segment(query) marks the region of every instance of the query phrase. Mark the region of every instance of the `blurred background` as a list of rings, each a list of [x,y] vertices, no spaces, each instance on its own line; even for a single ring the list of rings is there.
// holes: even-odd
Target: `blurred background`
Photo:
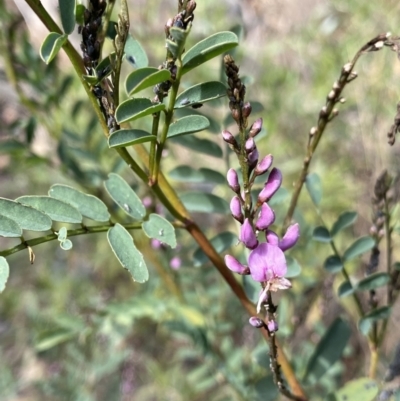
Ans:
[[[247,316],[210,263],[195,267],[192,256],[197,247],[186,233],[178,232],[179,250],[154,249],[147,238],[135,234],[135,240],[148,262],[151,280],[143,286],[133,282],[110,251],[104,234],[73,238],[73,250],[66,252],[53,242],[35,247],[36,260],[32,266],[26,251],[8,257],[11,270],[8,286],[0,298],[0,399],[9,401],[204,400],[279,400],[269,372],[267,347],[256,331],[247,324]],[[286,212],[292,188],[302,166],[310,128],[316,124],[318,114],[343,65],[350,61],[361,46],[383,31],[399,34],[400,5],[397,1],[367,2],[360,0],[312,1],[199,0],[187,48],[215,32],[233,29],[240,37],[240,45],[233,53],[247,87],[247,99],[253,103],[253,118],[263,117],[265,130],[257,143],[261,154],[273,153],[275,166],[282,170],[284,177],[282,196],[275,206],[279,224]],[[53,183],[64,183],[101,197],[112,210],[113,204],[101,184],[111,170],[123,175],[152,208],[160,210],[151,195],[126,169],[114,152],[110,151],[76,77],[64,53],[47,67],[37,54],[47,32],[23,0],[0,0],[0,196],[11,199],[24,195],[43,195]],[[387,48],[362,56],[356,67],[359,77],[345,88],[346,103],[340,106],[340,114],[328,126],[310,169],[322,178],[323,194],[321,214],[328,227],[346,210],[356,210],[359,216],[355,227],[339,238],[338,245],[343,250],[357,237],[370,233],[373,189],[376,178],[385,168],[395,175],[399,172],[400,145],[388,146],[387,133],[393,122],[399,100],[400,63],[395,52]],[[322,265],[329,252],[328,246],[309,241],[313,227],[322,223],[308,195],[303,191],[295,219],[302,227],[302,242],[292,253],[301,268],[293,280],[294,288],[279,301],[280,337],[300,378],[304,375],[305,364],[325,330],[339,314],[350,322],[353,336],[345,350],[345,358],[330,368],[317,382],[307,381],[303,384],[319,399],[346,381],[368,374],[368,343],[356,330],[352,303],[337,299],[336,290],[342,279],[325,272]],[[196,136],[216,142],[224,151],[223,159],[176,144],[170,146],[163,163],[166,175],[179,165],[188,164],[195,168],[209,167],[224,175],[229,167],[237,167],[235,158],[227,151],[218,133],[225,127],[235,133],[225,99],[198,110],[214,120],[213,128]],[[147,51],[150,66],[160,66],[165,56],[164,23],[176,14],[176,0],[130,0],[131,33]],[[378,370],[381,380],[399,339],[399,307],[393,309],[393,313]],[[210,238],[222,231],[237,232],[230,215],[199,215],[194,216]],[[207,80],[221,80],[221,58],[216,58],[188,74],[182,88]],[[179,192],[196,189],[211,192],[229,201],[231,194],[223,183],[187,183],[170,176]],[[362,278],[366,259],[351,266],[353,276]],[[57,1],[42,1],[48,11],[57,19]],[[0,237],[0,250],[17,243]],[[71,40],[79,49],[79,36],[76,31]],[[124,75],[132,70],[126,65]],[[111,42],[104,49],[112,50]]]

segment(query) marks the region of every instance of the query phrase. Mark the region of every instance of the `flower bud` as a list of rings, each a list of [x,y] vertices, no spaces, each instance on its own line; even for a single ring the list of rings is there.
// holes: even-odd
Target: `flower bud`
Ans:
[[[270,154],[266,156],[257,164],[257,165],[255,169],[255,174],[257,175],[261,175],[263,174],[269,169],[272,164],[273,160],[273,156]]]
[[[250,129],[249,134],[250,137],[254,137],[259,134],[260,130],[261,132],[263,122],[262,118],[258,118],[253,124]]]
[[[252,152],[248,154],[248,164],[250,168],[254,168],[257,164],[259,156],[259,153],[256,147]]]
[[[251,325],[256,328],[259,328],[264,327],[265,324],[264,323],[261,319],[255,316],[254,316],[249,319],[250,326]]]
[[[231,201],[230,204],[230,208],[232,216],[238,221],[242,224],[243,224],[244,218],[242,211],[241,204],[238,196],[234,196]]]
[[[247,139],[245,143],[245,149],[247,154],[251,153],[256,147],[256,145],[254,139],[251,137]]]
[[[249,268],[246,266],[241,264],[237,259],[230,255],[226,255],[224,259],[225,261],[226,266],[232,271],[239,274],[244,275],[249,274]]]
[[[258,203],[263,203],[269,200],[276,192],[280,187],[282,182],[282,175],[279,169],[275,168],[274,167],[271,171],[267,181],[264,187],[259,194],[258,199]]]
[[[286,251],[288,249],[292,247],[296,244],[298,240],[300,235],[300,231],[299,224],[297,223],[290,226],[289,226],[286,232],[281,241],[279,241],[279,247],[282,251]]]
[[[258,241],[253,228],[248,218],[246,218],[241,228],[240,237],[240,241],[249,249],[255,249],[258,245]]]
[[[181,266],[182,261],[181,260],[179,257],[175,256],[170,261],[170,267],[174,270],[178,270]]]
[[[223,130],[222,133],[223,140],[229,144],[237,146],[237,142],[233,135],[228,131],[227,130]]]
[[[258,219],[255,225],[256,229],[260,231],[266,230],[269,226],[273,224],[275,220],[275,216],[274,212],[267,203],[263,203],[261,207]]]
[[[278,332],[278,324],[275,320],[271,320],[267,322],[267,326],[268,330],[270,333],[271,334],[276,332],[277,330]]]
[[[233,192],[238,193],[240,192],[240,186],[237,173],[234,169],[232,169],[232,168],[228,170],[227,175],[227,181],[229,186],[232,190]]]
[[[252,108],[251,104],[248,102],[247,102],[243,105],[242,110],[242,115],[245,119],[246,118],[251,114]]]

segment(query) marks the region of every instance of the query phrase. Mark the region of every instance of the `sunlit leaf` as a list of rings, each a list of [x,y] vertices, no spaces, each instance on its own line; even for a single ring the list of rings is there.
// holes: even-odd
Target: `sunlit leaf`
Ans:
[[[225,85],[218,81],[211,81],[198,84],[191,87],[182,92],[177,98],[175,104],[175,108],[179,108],[191,106],[195,104],[207,102],[221,97],[226,96],[227,89]]]
[[[346,261],[350,260],[372,249],[375,245],[375,241],[372,237],[368,236],[365,236],[358,239],[344,252],[343,259]]]
[[[357,213],[355,212],[345,212],[341,214],[337,220],[333,225],[331,231],[331,237],[335,236],[338,232],[346,228],[351,225],[356,221],[357,217]]]
[[[212,141],[205,139],[200,139],[193,135],[189,135],[185,136],[180,136],[169,139],[170,143],[173,142],[180,145],[188,148],[194,151],[206,154],[215,157],[220,158],[223,154],[222,150],[218,144]]]
[[[334,255],[332,255],[327,258],[324,263],[324,268],[331,273],[336,273],[342,271],[343,267],[343,264],[341,260],[338,256]]]
[[[7,261],[4,257],[0,256],[0,293],[4,291],[9,275],[9,266]]]
[[[123,129],[114,132],[109,136],[108,143],[110,148],[125,147],[132,145],[149,142],[156,141],[157,137],[145,131],[136,129]]]
[[[46,231],[50,229],[52,225],[51,219],[45,214],[31,207],[23,205],[17,202],[8,199],[0,198],[0,213],[4,216],[15,221],[23,230],[42,231]]]
[[[391,307],[389,306],[383,306],[381,307],[373,310],[361,318],[358,323],[358,327],[361,333],[365,335],[367,335],[372,327],[374,322],[376,322],[380,320],[387,319],[390,317],[391,311]]]
[[[151,115],[154,113],[161,111],[165,109],[165,104],[161,103],[152,103],[150,99],[144,98],[133,98],[125,101],[120,104],[117,109],[115,115],[117,122],[120,123],[131,121],[138,119],[147,115]]]
[[[317,382],[332,366],[335,362],[339,360],[351,335],[351,329],[348,323],[340,318],[337,318],[328,329],[318,344],[308,362],[304,377],[304,381],[311,383]]]
[[[130,64],[136,68],[142,68],[148,66],[148,58],[146,53],[138,41],[134,39],[130,34],[128,37],[125,46],[125,55],[126,59]]]
[[[145,67],[134,71],[127,76],[125,83],[125,88],[129,97],[136,93],[142,90],[155,85],[162,82],[169,80],[171,77],[170,71],[166,69],[159,70],[159,69],[151,67]]]
[[[201,131],[209,127],[209,122],[207,118],[203,116],[195,115],[183,117],[179,119],[170,125],[168,131],[167,138],[176,137],[176,136],[185,135]]]
[[[15,200],[25,205],[31,206],[35,208],[48,215],[52,220],[60,222],[73,223],[82,223],[82,216],[80,212],[74,207],[69,204],[57,199],[51,197],[45,196],[23,196]]]
[[[192,69],[219,55],[224,53],[238,45],[238,37],[232,32],[227,31],[225,32],[221,32],[214,34],[207,38],[199,42],[187,51],[182,58],[183,68],[183,73],[186,73]]]
[[[222,232],[211,239],[210,241],[216,251],[220,254],[238,243],[238,237],[236,234],[229,232]],[[193,266],[198,267],[209,261],[208,257],[201,248],[197,248],[193,255]]]
[[[50,32],[47,36],[43,42],[40,49],[40,55],[44,62],[48,64],[52,61],[68,38],[67,34],[61,35],[55,32]]]
[[[162,216],[152,213],[147,221],[143,222],[142,227],[146,235],[150,238],[156,239],[163,243],[168,245],[172,248],[175,248],[177,244],[175,234],[175,230],[172,224]]]
[[[128,231],[118,223],[108,231],[107,237],[110,245],[114,253],[122,266],[130,272],[134,281],[141,283],[143,283],[147,281],[149,277],[147,267],[143,258],[143,255],[139,252],[135,246],[132,238]]]
[[[54,184],[49,191],[49,195],[54,198],[58,199],[69,204],[78,210],[83,216],[96,221],[102,222],[110,220],[110,215],[105,204],[98,198],[92,195],[85,194],[71,187],[60,184]]]
[[[185,206],[188,210],[193,212],[214,213],[227,214],[229,211],[229,205],[224,199],[209,193],[199,192],[192,192],[188,193],[181,194],[181,200]]]
[[[143,204],[140,199],[136,194],[128,183],[119,175],[114,173],[110,173],[108,177],[109,177],[104,183],[105,188],[111,197],[121,208],[127,214],[135,219],[140,220],[145,216],[146,210]]]
[[[391,279],[390,275],[387,273],[383,272],[379,272],[368,276],[363,279],[360,281],[358,283],[355,287],[356,290],[361,291],[370,291],[385,285],[389,283]]]
[[[319,242],[328,243],[332,240],[331,239],[329,232],[326,228],[322,226],[319,226],[314,229],[312,236],[314,240]]]
[[[306,183],[306,188],[314,204],[318,207],[322,199],[322,185],[320,177],[315,173],[311,173],[313,174],[308,174],[306,180],[305,185]]]
[[[379,388],[377,383],[373,380],[369,378],[358,378],[360,379],[353,380],[346,383],[345,386],[338,390],[334,393],[327,396],[327,401],[371,401],[375,400],[379,392]]]
[[[59,7],[63,29],[66,34],[69,34],[73,32],[75,25],[75,6],[76,0],[60,0],[58,1]]]
[[[0,216],[0,236],[5,237],[21,237],[22,233],[22,229],[21,228],[16,221],[13,220],[5,216],[1,215]]]

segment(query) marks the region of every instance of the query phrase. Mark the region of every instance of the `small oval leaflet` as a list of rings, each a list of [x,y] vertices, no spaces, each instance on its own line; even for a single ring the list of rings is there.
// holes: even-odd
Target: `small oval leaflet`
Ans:
[[[376,382],[369,378],[361,378],[359,379],[353,380],[346,383],[344,387],[333,393],[333,400],[338,401],[371,401],[375,400],[379,392],[379,388]],[[328,399],[331,400],[331,398]]]
[[[34,208],[20,204],[18,202],[3,198],[0,198],[0,213],[4,216],[15,221],[23,230],[40,231],[46,231],[50,229],[52,225],[51,219],[45,214]]]
[[[391,278],[389,274],[384,272],[380,272],[368,276],[358,282],[356,286],[356,290],[359,291],[369,291],[378,288],[387,284],[390,282]]]
[[[0,236],[4,237],[13,238],[21,237],[22,235],[22,230],[20,226],[19,226],[17,222],[5,216],[0,215]]]
[[[167,136],[167,138],[176,137],[176,136],[185,135],[201,131],[209,127],[210,124],[208,119],[206,117],[198,115],[192,115],[190,116],[182,117],[170,125]]]
[[[375,241],[372,237],[368,236],[364,236],[364,237],[359,238],[344,252],[343,259],[346,261],[350,260],[372,249],[375,245]]]
[[[117,223],[114,227],[110,228],[107,234],[108,241],[112,250],[123,267],[131,273],[133,280],[142,283],[146,282],[149,277],[148,271],[142,254],[139,252],[134,244],[133,239],[129,233],[124,227]]]
[[[225,214],[229,213],[229,206],[225,199],[219,197],[215,195],[209,193],[195,192],[190,192],[182,194],[181,199],[182,202],[188,210],[193,212],[214,213]]]
[[[170,71],[165,69],[161,70],[153,67],[145,67],[132,72],[126,79],[125,84],[125,88],[129,97],[136,93],[147,88],[155,85],[162,82],[169,80],[171,77]]]
[[[9,266],[7,261],[4,257],[0,256],[0,293],[4,291],[9,275]]]
[[[339,257],[335,255],[331,255],[325,260],[324,264],[324,268],[330,272],[331,273],[336,273],[342,271],[343,267],[343,264]]]
[[[355,212],[345,212],[341,214],[333,225],[331,230],[331,234],[332,238],[334,236],[340,231],[351,225],[356,221],[357,217],[357,213]]]
[[[61,20],[64,32],[67,34],[71,34],[73,32],[75,25],[75,6],[76,0],[59,0],[58,3],[61,16]]]
[[[125,50],[125,56],[127,60],[133,66],[137,68],[148,67],[148,58],[146,53],[140,43],[136,40],[129,34],[126,42],[124,50]]]
[[[69,204],[78,210],[83,216],[96,221],[102,222],[110,220],[110,215],[105,204],[98,198],[92,195],[85,194],[69,186],[60,184],[54,184],[49,191],[49,195],[53,198],[58,199]]]
[[[175,143],[188,148],[194,151],[218,158],[222,157],[223,153],[221,147],[216,143],[207,139],[202,139],[198,138],[194,135],[180,135],[182,136],[173,137],[169,139]]]
[[[311,198],[314,205],[318,207],[322,199],[322,185],[321,180],[318,174],[314,173],[307,175],[305,185],[306,183],[306,188]]]
[[[379,308],[373,310],[360,319],[358,323],[358,327],[361,333],[365,335],[367,335],[372,327],[373,323],[380,320],[384,319],[388,319],[390,316],[391,311],[391,307],[386,305]]]
[[[193,104],[202,103],[208,102],[212,100],[217,99],[226,95],[227,88],[222,82],[216,81],[210,81],[195,85],[187,89],[178,95],[175,104],[175,109],[189,106]]]
[[[46,214],[54,221],[69,223],[82,223],[82,216],[80,212],[75,208],[69,204],[57,199],[47,196],[24,196],[17,198],[18,202],[35,208]]]
[[[162,216],[152,213],[147,221],[143,222],[142,227],[145,233],[149,238],[156,239],[163,243],[168,245],[172,248],[175,248],[177,244],[175,234],[175,230],[172,224]]]
[[[164,110],[166,106],[162,103],[152,103],[150,99],[146,98],[132,98],[134,99],[129,99],[121,103],[118,107],[115,114],[116,122],[121,123],[135,120],[154,113]]]
[[[332,240],[331,239],[329,232],[326,228],[322,226],[319,226],[315,228],[312,235],[312,238],[316,241],[324,243],[328,243]]]
[[[156,141],[157,137],[145,131],[136,129],[122,129],[113,132],[108,139],[109,148],[125,147],[142,143]]]
[[[146,210],[143,204],[140,199],[133,190],[127,182],[119,175],[114,173],[110,173],[108,180],[104,181],[104,186],[108,193],[115,202],[123,209],[125,213],[137,220],[141,220],[146,214]]]
[[[55,32],[50,32],[44,40],[41,46],[40,51],[40,55],[43,61],[48,64],[53,60],[69,37],[65,34],[61,35]]]

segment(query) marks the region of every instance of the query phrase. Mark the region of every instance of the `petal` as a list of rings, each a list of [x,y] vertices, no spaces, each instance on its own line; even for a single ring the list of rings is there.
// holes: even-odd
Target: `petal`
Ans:
[[[275,219],[275,215],[274,212],[267,203],[263,203],[261,207],[258,219],[256,223],[256,229],[262,231],[262,230],[266,230],[270,225],[274,223]]]
[[[247,274],[250,272],[249,271],[248,267],[240,263],[237,259],[230,255],[226,255],[224,259],[225,259],[225,263],[228,268],[232,271],[239,274]]]
[[[232,168],[228,170],[227,175],[227,181],[230,188],[236,193],[240,192],[240,187],[237,172],[233,169]]]
[[[241,223],[243,223],[243,221],[244,217],[242,212],[240,200],[238,196],[234,196],[231,201],[230,203],[230,207],[231,213],[234,218]]]
[[[268,230],[266,233],[266,240],[270,245],[279,246],[279,238],[277,234],[273,231],[272,230]]]
[[[288,289],[292,287],[291,282],[287,279],[283,277],[277,277],[270,281],[270,290],[272,291],[283,290]]]
[[[254,249],[258,246],[258,241],[253,228],[251,224],[250,223],[248,218],[246,218],[241,228],[240,237],[240,241],[249,249]]]
[[[257,148],[256,148],[248,154],[248,165],[252,168],[254,168],[256,165],[258,161],[259,157],[259,153]]]
[[[248,153],[252,152],[255,148],[256,147],[254,139],[251,137],[250,137],[246,140],[245,145],[245,149],[247,154]]]
[[[294,246],[297,242],[299,238],[300,234],[299,224],[297,223],[288,227],[288,228],[284,236],[280,242],[279,240],[279,245],[278,245],[281,250],[284,251]]]
[[[260,175],[264,174],[270,167],[272,164],[273,160],[273,156],[270,154],[266,156],[258,163],[258,164],[255,169],[255,174]]]
[[[265,325],[263,321],[259,318],[255,316],[251,317],[250,316],[249,322],[252,326],[256,328],[260,328],[264,326]]]
[[[261,191],[258,197],[258,202],[263,203],[269,200],[276,192],[280,187],[282,182],[282,174],[279,169],[275,168],[273,168],[270,173],[267,181],[264,187]]]
[[[262,118],[260,118],[256,120],[252,125],[249,132],[249,136],[254,137],[261,131],[263,122]]]

